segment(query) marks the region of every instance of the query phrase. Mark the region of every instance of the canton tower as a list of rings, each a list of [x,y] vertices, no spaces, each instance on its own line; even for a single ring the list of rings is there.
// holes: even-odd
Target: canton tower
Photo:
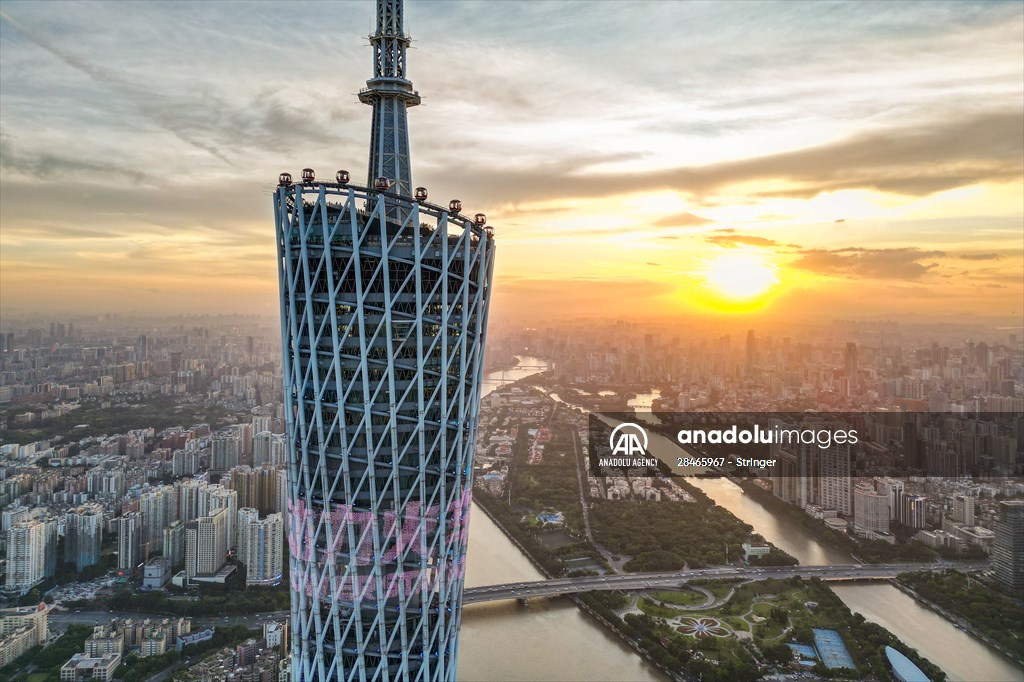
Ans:
[[[430,202],[425,187],[412,188],[406,110],[420,101],[405,73],[408,36],[404,34],[402,0],[377,0],[376,32],[371,37],[375,71],[358,98],[373,108],[368,185],[351,184],[348,171],[338,170],[332,181],[322,181],[307,167],[298,181],[282,172],[274,200],[281,310],[285,414],[288,448],[288,530],[291,597],[291,679],[295,682],[338,680],[455,680],[474,453],[494,252],[493,232],[483,214],[464,217],[458,199],[441,206]]]

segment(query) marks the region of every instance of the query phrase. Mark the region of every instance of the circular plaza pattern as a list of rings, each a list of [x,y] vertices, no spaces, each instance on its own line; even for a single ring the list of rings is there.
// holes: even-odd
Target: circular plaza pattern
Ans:
[[[730,631],[722,625],[720,621],[714,618],[706,617],[685,617],[680,620],[680,624],[678,628],[679,632],[695,637],[706,637],[710,636],[719,637],[724,637],[729,635]]]

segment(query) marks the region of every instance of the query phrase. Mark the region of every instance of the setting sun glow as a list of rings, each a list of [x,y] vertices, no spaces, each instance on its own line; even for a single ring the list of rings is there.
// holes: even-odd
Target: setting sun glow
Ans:
[[[706,269],[702,273],[705,281],[716,294],[734,301],[745,301],[764,294],[773,286],[778,283],[775,266],[757,254],[747,253],[740,253],[720,256],[708,262]]]

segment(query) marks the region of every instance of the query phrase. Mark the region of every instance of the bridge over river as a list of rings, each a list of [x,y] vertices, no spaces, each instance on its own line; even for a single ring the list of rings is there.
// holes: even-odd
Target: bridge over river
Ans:
[[[815,577],[825,581],[858,581],[889,580],[904,572],[955,569],[966,572],[975,572],[991,568],[991,562],[969,562],[944,561],[934,563],[864,564],[770,567],[759,568],[716,567],[668,572],[639,573],[552,579],[464,588],[463,604],[513,599],[523,600],[592,591],[639,591],[649,589],[678,587],[687,580],[707,578],[756,580],[797,576],[806,578]],[[162,617],[156,613],[69,610],[58,606],[49,616],[51,624],[62,630],[72,623],[100,624],[109,622],[111,618]],[[264,622],[287,619],[289,611],[268,612],[246,614],[194,617],[195,625],[258,625]]]
[[[824,581],[854,581],[889,580],[901,573],[917,571],[930,571],[954,568],[961,571],[981,571],[991,567],[990,562],[942,562],[933,563],[859,564],[816,566],[795,566],[752,568],[723,567],[686,570],[670,572],[639,573],[552,579],[548,580],[512,583],[466,588],[463,597],[464,605],[506,599],[527,599],[535,597],[548,597],[589,591],[636,590],[677,587],[687,580],[703,578],[738,578],[752,580],[798,576],[805,578],[816,577]]]

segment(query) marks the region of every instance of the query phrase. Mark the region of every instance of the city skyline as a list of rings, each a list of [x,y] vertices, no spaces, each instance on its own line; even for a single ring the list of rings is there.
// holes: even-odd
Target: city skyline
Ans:
[[[427,96],[412,114],[415,179],[440,201],[456,197],[487,213],[504,247],[495,271],[495,319],[601,315],[806,317],[919,315],[940,318],[969,314],[1021,319],[1021,179],[1024,16],[1018,4],[760,4],[755,12],[730,4],[630,3],[608,8],[580,3],[421,3],[408,6],[416,51],[409,75]],[[361,178],[369,123],[356,95],[374,14],[370,3],[298,5],[294,25],[282,26],[272,5],[137,5],[127,14],[114,4],[65,5],[57,14],[26,3],[5,2],[0,12],[2,177],[0,307],[5,317],[41,311],[273,313],[274,265],[266,199],[279,172],[309,166],[330,177],[339,165]],[[317,26],[342,24],[346,15],[360,28],[326,39]],[[670,26],[656,52],[646,43],[649,25]],[[467,44],[486,44],[472,61],[460,58]]]
[[[693,411],[730,412],[816,409],[885,412],[936,410],[965,425],[984,412],[1022,414],[1021,332],[968,325],[867,324],[838,320],[822,325],[751,326],[741,335],[703,324],[691,334],[676,324],[642,325],[611,320],[489,330],[483,406],[473,460],[474,504],[466,568],[467,597],[460,638],[459,677],[467,679],[554,679],[663,679],[644,662],[658,655],[659,638],[648,642],[644,655],[616,646],[613,631],[635,621],[623,599],[604,625],[581,615],[564,597],[544,603],[567,580],[580,590],[600,577],[545,580],[533,560],[559,577],[590,566],[621,586],[649,577],[648,550],[669,550],[671,562],[707,565],[692,576],[747,576],[761,593],[779,594],[774,578],[802,574],[801,598],[784,610],[812,626],[836,627],[836,607],[864,614],[864,626],[940,680],[939,668],[954,679],[1019,680],[1021,667],[966,630],[973,622],[1010,644],[1022,628],[993,614],[1020,614],[999,606],[999,565],[1014,571],[1011,524],[1002,526],[1001,499],[1024,496],[1018,438],[1016,475],[1004,477],[923,476],[919,467],[997,463],[1009,452],[1011,432],[954,443],[963,455],[951,459],[942,429],[922,429],[919,437],[882,436],[850,456],[850,463],[879,465],[878,476],[856,477],[887,497],[889,524],[878,514],[858,518],[855,486],[804,485],[784,471],[765,472],[742,491],[725,478],[592,477],[580,469],[589,455],[588,412],[648,405],[665,421]],[[185,560],[200,540],[186,525],[209,525],[213,508],[234,510],[235,548],[195,579],[231,581],[228,594],[199,588],[184,615],[196,619],[184,636],[190,648],[224,625],[247,639],[262,633],[233,627],[273,621],[290,633],[284,618],[290,579],[272,587],[259,585],[260,556],[242,529],[254,511],[268,520],[283,509],[284,415],[280,337],[274,324],[253,328],[238,317],[148,320],[124,318],[12,330],[13,346],[0,356],[0,464],[7,472],[0,494],[7,531],[7,598],[35,604],[56,580],[50,624],[54,635],[78,623],[107,626],[99,637],[108,642],[127,617],[160,628],[174,599],[159,586],[189,582]],[[810,578],[840,577],[853,559],[826,542],[832,528],[845,528],[841,542],[872,565],[853,570],[890,571],[877,562],[946,557],[962,570],[944,579],[952,608],[971,606],[967,621],[944,619],[886,581],[815,588]],[[62,519],[87,503],[101,505],[104,533],[84,575],[65,562],[68,539],[58,537]],[[289,663],[277,637],[260,664],[236,645],[190,666],[191,680],[213,668],[278,670]],[[144,567],[122,573],[120,530],[141,512]],[[143,633],[120,635],[123,655],[140,655],[150,671],[162,664]],[[883,675],[885,663],[856,645],[863,635],[845,638],[861,675]],[[589,539],[569,556],[542,541],[563,543],[562,529]],[[90,666],[93,647],[88,642],[70,659],[54,660],[54,667]],[[17,657],[34,642],[30,639],[0,643],[0,661]],[[754,567],[758,556],[790,561],[779,549],[801,563],[795,568]],[[530,609],[499,602],[528,582]],[[708,614],[735,631],[721,616],[751,607],[737,599]],[[896,458],[884,464],[878,458],[883,440]],[[971,569],[987,552],[991,566],[977,574]],[[926,587],[925,577],[908,575],[904,585]],[[802,606],[810,598],[822,605],[815,616]],[[896,540],[895,544],[858,537],[859,532]],[[686,633],[669,635],[690,650]],[[665,599],[659,588],[638,598]],[[786,668],[757,666],[762,675]],[[103,597],[111,582],[125,587]],[[480,500],[501,524],[489,520]]]

